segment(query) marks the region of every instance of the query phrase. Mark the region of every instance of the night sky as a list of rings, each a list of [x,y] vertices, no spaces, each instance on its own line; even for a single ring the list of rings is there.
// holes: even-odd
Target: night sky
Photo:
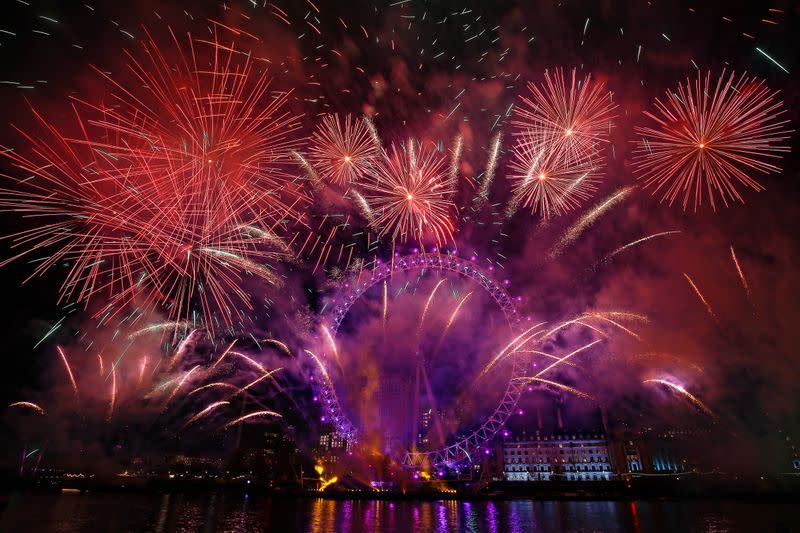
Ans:
[[[168,26],[180,37],[209,38],[211,21],[244,31],[237,36],[222,27],[220,35],[263,60],[276,91],[292,91],[285,108],[297,117],[297,150],[303,153],[324,113],[370,115],[385,146],[413,137],[448,151],[457,135],[464,141],[453,213],[455,236],[441,248],[457,251],[508,284],[522,317],[554,324],[593,310],[625,310],[648,318],[626,324],[638,337],[603,324],[604,341],[586,352],[578,365],[553,374],[563,383],[592,395],[621,422],[638,425],[710,420],[683,397],[643,380],[664,379],[684,386],[714,412],[716,422],[739,435],[744,458],[778,431],[800,436],[800,395],[796,325],[800,320],[799,165],[797,133],[792,133],[776,174],[751,173],[766,190],[740,189],[744,202],[693,209],[661,202],[636,179],[631,158],[645,110],[653,111],[653,101],[699,73],[746,72],[779,93],[790,131],[798,125],[797,44],[799,6],[791,2],[578,2],[308,2],[242,3],[192,2],[96,2],[89,5],[31,0],[4,2],[0,26],[0,145],[25,152],[26,140],[10,125],[37,130],[28,102],[55,126],[73,133],[75,124],[70,97],[113,105],[115,90],[90,65],[135,91],[122,50],[137,51],[146,29],[169,51]],[[154,401],[143,407],[129,394],[117,405],[116,422],[106,422],[108,375],[98,374],[94,349],[102,345],[118,355],[123,334],[92,317],[103,301],[70,306],[57,300],[67,267],[61,264],[23,284],[35,266],[23,258],[2,266],[4,342],[0,413],[6,464],[15,464],[25,442],[46,442],[68,456],[78,426],[97,436],[99,456],[121,441],[140,451],[182,447],[170,436],[206,404],[195,398],[169,410]],[[526,208],[506,219],[503,208],[512,196],[508,174],[514,151],[514,109],[528,92],[526,82],[543,83],[544,72],[559,67],[605,84],[617,108],[596,190],[576,209],[546,221]],[[325,350],[316,324],[324,319],[327,302],[343,284],[344,261],[314,269],[317,257],[303,249],[299,260],[279,267],[286,284],[280,291],[248,278],[242,285],[260,304],[247,324],[190,346],[192,360],[176,363],[177,371],[211,363],[235,338],[239,349],[267,368],[286,367],[280,381],[286,391],[260,391],[257,397],[311,437],[320,412],[311,399],[304,349]],[[407,344],[434,281],[392,280],[391,328],[381,324],[381,285],[375,287],[338,339],[345,367],[331,373],[350,409],[367,400],[370,380],[414,352]],[[478,368],[506,343],[508,334],[490,301],[474,297],[445,342],[432,332],[423,345],[461,363],[444,369],[433,384],[447,390],[449,401],[475,394],[468,425],[479,421],[506,385],[497,375],[478,394],[471,387]],[[367,260],[392,258],[390,238],[370,246],[358,235],[359,211],[337,187],[324,187],[304,210],[316,232],[325,237],[344,212],[354,221],[335,235],[336,246],[351,244]],[[594,206],[628,185],[636,187],[565,247],[556,244]],[[473,202],[494,136],[503,134],[488,206],[476,213]],[[80,416],[73,413],[72,392],[55,345],[65,346],[84,392]],[[540,349],[562,355],[592,340],[586,331],[554,338]],[[431,313],[432,324],[445,325],[455,304],[471,289],[455,283],[444,304]],[[48,412],[49,428],[32,415],[4,408],[17,400],[38,402]],[[4,236],[37,222],[6,211],[0,219]],[[21,171],[7,159],[0,160],[3,189],[12,188]],[[255,337],[279,339],[289,345],[292,356],[248,340]],[[194,443],[201,452],[231,438],[210,433]],[[134,347],[157,356],[165,341],[158,335]],[[255,369],[237,361],[231,379],[257,379]],[[677,231],[616,253],[618,249],[647,235]],[[14,256],[9,238],[0,242],[0,259]],[[132,329],[160,319],[164,309],[155,309]],[[405,254],[421,243],[400,240],[395,248]],[[731,258],[732,246],[747,282],[746,290]],[[287,161],[289,174],[304,175],[296,161]],[[64,316],[63,324],[47,341],[38,342]]]

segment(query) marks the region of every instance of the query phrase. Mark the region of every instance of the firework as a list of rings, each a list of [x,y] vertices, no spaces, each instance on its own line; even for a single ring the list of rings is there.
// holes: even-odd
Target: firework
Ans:
[[[228,383],[220,382],[214,382],[196,388],[189,392],[186,396],[191,396],[202,391],[215,388],[226,388],[236,390],[240,389],[236,386]]]
[[[473,293],[469,292],[461,298],[451,314],[448,321],[443,329],[438,341],[436,347],[434,351],[434,357],[436,353],[437,354],[441,346],[457,316],[459,311]]]
[[[538,329],[546,323],[542,322],[532,326],[517,336],[510,342],[487,363],[479,374],[479,378],[487,374],[494,366],[508,355],[516,353],[519,349],[532,339],[533,339],[540,335],[541,331]]]
[[[237,341],[235,340],[229,344],[218,358],[210,368],[210,371],[213,371],[223,360],[226,356],[231,350],[233,348]]]
[[[363,189],[374,214],[374,224],[381,236],[388,236],[394,241],[413,240],[422,243],[429,239],[439,245],[453,240],[455,207],[452,200],[455,190],[446,173],[445,159],[437,152],[426,145],[418,147],[410,140],[403,149],[393,146],[389,155],[377,165],[374,178],[364,182]]]
[[[276,339],[272,338],[268,338],[261,341],[276,346],[288,356],[292,356],[293,355],[291,351],[288,346],[284,343]]]
[[[42,415],[46,414],[44,409],[36,403],[25,401],[18,401],[20,402],[15,402],[8,405],[8,408],[26,408],[31,409],[37,412]]]
[[[667,387],[671,390],[680,393],[694,405],[702,411],[712,417],[716,417],[715,413],[711,410],[700,400],[689,392],[684,387],[664,379],[649,379],[642,382],[648,384],[652,383],[655,384],[659,384]]]
[[[146,311],[156,308],[168,311],[171,322],[187,320],[198,310],[212,328],[217,321],[229,326],[252,304],[239,286],[244,275],[255,275],[275,284],[277,277],[265,263],[285,258],[283,249],[274,250],[274,239],[261,238],[241,228],[260,228],[268,235],[273,226],[291,214],[299,198],[281,165],[288,160],[289,134],[295,127],[296,118],[283,111],[287,95],[268,98],[269,79],[264,74],[256,75],[249,55],[211,45],[210,70],[198,70],[180,62],[173,66],[151,38],[142,42],[144,61],[128,53],[130,72],[138,82],[136,93],[101,73],[111,83],[118,106],[105,108],[77,100],[73,105],[78,135],[64,133],[33,111],[43,135],[21,132],[30,149],[2,150],[24,177],[5,176],[12,184],[0,192],[0,208],[20,213],[36,221],[36,225],[9,236],[16,251],[9,261],[33,255],[44,255],[31,275],[40,275],[63,262],[69,266],[61,290],[61,301],[103,301],[95,316],[108,318],[133,304]],[[174,38],[176,56],[186,58],[185,51]],[[192,55],[198,50],[190,40]]]
[[[594,399],[591,395],[579,390],[561,383],[537,377],[533,377],[529,378],[524,378],[523,381],[529,383],[534,383],[541,384],[552,387],[560,391],[564,391],[572,394],[580,398],[588,400],[592,400]]]
[[[340,186],[356,182],[367,174],[378,154],[378,150],[372,138],[369,128],[364,121],[355,119],[348,114],[342,119],[337,115],[328,115],[323,118],[310,140],[311,144],[309,156],[310,163],[319,170],[323,179]]]
[[[267,410],[263,410],[247,414],[229,422],[223,426],[223,429],[226,429],[230,427],[241,423],[247,420],[257,417],[269,417],[282,418],[282,415],[273,411]]]
[[[385,152],[381,140],[374,122],[369,116],[366,115],[362,117],[363,123],[368,130],[374,146],[377,151],[381,154],[385,156]]]
[[[670,231],[666,231],[653,234],[640,238],[616,249],[605,257],[602,262],[609,262],[613,257],[622,252],[650,240],[661,237],[681,233],[681,230],[672,230]]]
[[[183,425],[182,429],[183,429],[195,422],[212,411],[224,405],[229,405],[230,402],[226,401],[219,401],[213,403],[209,405],[205,408],[192,417]]]
[[[453,147],[451,150],[451,158],[449,176],[450,181],[455,184],[458,177],[459,168],[463,147],[463,139],[461,135],[458,135],[453,142]]]
[[[175,331],[182,329],[187,329],[192,326],[187,322],[181,322],[167,321],[151,324],[139,329],[128,335],[128,339],[133,339],[155,332],[164,332],[172,330]]]
[[[580,206],[581,202],[587,200],[595,190],[594,167],[589,159],[570,161],[566,146],[554,140],[551,134],[547,136],[527,134],[523,138],[525,142],[518,142],[514,150],[508,178],[512,185],[512,198],[506,209],[507,216],[513,215],[520,206],[528,208],[534,213],[538,213],[545,219],[562,214]]]
[[[117,399],[117,387],[116,366],[112,366],[111,375],[111,384],[109,404],[109,408],[107,417],[107,421],[111,421],[113,416],[116,403]]]
[[[292,156],[299,165],[305,172],[307,178],[311,183],[313,189],[319,189],[323,183],[323,182],[316,170],[306,158],[300,153],[296,151],[292,151]]]
[[[690,205],[696,211],[706,200],[715,211],[718,200],[725,206],[734,201],[743,202],[742,189],[748,188],[758,191],[765,189],[752,173],[780,172],[777,162],[781,154],[790,151],[785,142],[789,137],[783,104],[762,80],[723,72],[714,82],[709,72],[678,86],[677,92],[668,91],[665,101],[656,99],[654,112],[644,113],[655,124],[635,129],[640,136],[634,154],[634,167],[637,178],[644,181],[644,186],[670,205],[679,200],[685,211]]]
[[[618,322],[610,318],[603,313],[592,313],[588,316],[594,317],[607,322],[615,326],[640,341],[642,341],[641,337],[633,331],[624,326]]]
[[[352,190],[351,193],[355,199],[357,205],[362,215],[367,221],[370,226],[373,226],[375,222],[374,214],[369,204],[362,194],[355,190]]]
[[[568,228],[561,238],[551,249],[549,255],[553,258],[558,256],[570,245],[600,217],[630,194],[634,187],[626,187],[617,191],[599,203],[592,209],[585,213],[578,221]]]
[[[692,279],[687,273],[683,273],[685,278],[701,302],[705,307],[707,311],[712,318],[716,316],[715,315],[711,306],[705,297],[702,293],[699,288]]]
[[[147,366],[148,359],[147,356],[143,356],[140,365],[139,377],[138,381],[140,385],[141,384],[143,380],[145,371]]]
[[[422,312],[417,332],[417,343],[419,343],[419,338],[421,335],[424,323],[426,317],[431,304],[436,293],[438,289],[446,280],[445,278],[441,278],[437,283],[432,290],[427,300]]]
[[[566,361],[572,357],[590,348],[600,342],[600,340],[595,340],[577,349],[558,359],[537,373],[534,377],[538,378],[547,372],[559,366]]]
[[[333,350],[333,357],[336,364],[341,366],[341,363],[339,359],[339,351],[336,347],[336,341],[333,340],[333,336],[328,328],[321,324],[322,331],[325,335],[325,338],[331,346],[331,350]]]
[[[78,389],[76,381],[73,374],[72,370],[65,353],[60,346],[55,346],[60,356],[66,370],[76,398],[78,395]]]
[[[486,168],[476,200],[478,206],[482,207],[488,199],[490,189],[493,181],[496,168],[502,140],[502,135],[498,132],[491,141]]]
[[[286,188],[286,181],[293,176],[284,166],[298,141],[293,132],[300,127],[298,117],[285,109],[290,92],[273,90],[268,71],[257,68],[253,55],[235,45],[222,45],[217,38],[215,25],[211,41],[189,37],[184,45],[171,33],[171,46],[162,46],[148,34],[141,42],[141,54],[126,52],[129,70],[142,89],[136,92],[97,69],[98,73],[110,82],[120,103],[119,110],[104,108],[100,125],[119,135],[134,132],[123,139],[136,142],[131,147],[140,147],[143,141],[161,149],[140,153],[137,148],[130,148],[134,156],[144,155],[166,165],[167,159],[189,155],[194,160],[185,162],[195,167],[194,178],[208,183],[213,180],[223,181],[240,200],[252,198],[254,188],[275,193]],[[267,201],[271,208],[280,210],[286,207],[283,195],[273,194]],[[107,148],[119,151],[121,142]]]
[[[587,159],[593,160],[595,166],[599,166],[601,158],[600,149],[609,142],[609,135],[615,115],[612,94],[606,90],[604,83],[593,80],[590,75],[578,80],[575,68],[567,77],[563,69],[559,68],[552,72],[545,72],[545,82],[539,85],[531,82],[528,85],[530,96],[520,98],[523,103],[515,108],[516,119],[511,123],[517,127],[516,135],[521,136],[523,144],[530,141],[525,138],[532,133],[546,137],[563,149],[565,162],[569,166],[580,164]]]
[[[267,372],[264,366],[259,363],[249,356],[243,353],[235,351],[231,351],[230,353],[242,359],[252,366],[258,370],[263,373]]]
[[[271,379],[274,381],[273,375],[280,371],[284,368],[277,368],[270,371],[264,372],[258,379],[254,380],[242,387],[237,390],[231,397],[232,398],[244,393],[249,389],[259,383],[267,379]]]
[[[733,262],[740,280],[743,286],[745,292],[749,300],[750,297],[750,289],[746,278],[735,253],[733,246],[730,247],[731,257]]]
[[[184,384],[199,367],[200,366],[196,365],[186,372],[165,400],[162,408],[162,412],[164,412],[171,401],[172,401]]]

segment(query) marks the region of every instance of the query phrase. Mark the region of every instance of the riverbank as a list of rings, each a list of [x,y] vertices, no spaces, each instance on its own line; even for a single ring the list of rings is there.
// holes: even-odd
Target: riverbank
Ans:
[[[441,481],[378,489],[361,486],[334,485],[321,492],[312,486],[303,488],[253,480],[142,479],[128,478],[114,482],[91,479],[73,479],[58,483],[47,484],[17,481],[3,483],[0,487],[4,492],[88,492],[175,493],[242,493],[292,499],[380,500],[465,500],[469,501],[529,499],[540,500],[598,500],[709,499],[718,498],[755,501],[800,501],[800,476],[791,475],[753,479],[717,475],[685,474],[680,476],[642,476],[621,481],[593,482],[578,482],[556,481],[529,483],[499,481],[481,485],[468,481]]]

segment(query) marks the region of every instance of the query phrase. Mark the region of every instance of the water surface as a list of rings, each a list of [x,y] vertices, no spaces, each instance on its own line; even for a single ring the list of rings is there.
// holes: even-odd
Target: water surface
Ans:
[[[704,500],[674,501],[543,501],[535,500],[491,501],[382,501],[287,499],[231,494],[45,493],[11,493],[0,518],[0,532],[76,533],[81,532],[147,532],[168,533],[201,532],[332,532],[339,533],[452,532],[520,533],[547,532],[752,532],[758,533],[800,531],[800,505]]]

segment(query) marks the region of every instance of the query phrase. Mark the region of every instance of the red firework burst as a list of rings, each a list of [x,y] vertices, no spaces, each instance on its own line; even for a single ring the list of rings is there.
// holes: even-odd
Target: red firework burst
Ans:
[[[373,165],[375,158],[378,154],[378,148],[374,143],[369,129],[363,120],[355,119],[348,114],[342,121],[338,115],[327,115],[322,120],[317,129],[311,138],[310,158],[311,164],[321,171],[322,178],[338,185],[343,185],[354,182],[363,177]]]
[[[744,75],[737,78],[732,71],[728,76],[724,71],[716,81],[712,81],[710,72],[678,86],[677,93],[668,90],[665,101],[656,99],[654,113],[645,112],[646,116],[654,121],[655,125],[635,128],[640,137],[634,152],[635,176],[671,205],[681,196],[684,211],[692,200],[695,212],[706,197],[714,211],[718,197],[727,208],[729,201],[744,202],[739,189],[749,188],[759,191],[765,188],[751,176],[751,171],[768,173],[781,171],[776,163],[781,153],[790,151],[784,143],[789,137],[790,130],[786,129],[787,120],[781,117],[785,111],[775,92],[771,91],[762,80],[752,79]]]
[[[215,322],[230,325],[243,315],[239,308],[250,308],[250,299],[240,286],[245,275],[254,275],[277,284],[279,276],[262,262],[285,257],[286,249],[271,230],[302,200],[281,166],[291,146],[288,136],[296,120],[283,110],[285,94],[270,99],[267,105],[259,103],[266,97],[270,79],[254,73],[250,56],[213,42],[207,68],[196,66],[201,62],[195,54],[195,41],[189,40],[191,54],[187,57],[175,39],[179,63],[170,65],[151,39],[142,44],[149,63],[141,63],[131,54],[130,72],[145,86],[113,82],[115,108],[81,102],[73,103],[80,135],[67,136],[34,111],[44,135],[37,136],[20,131],[31,149],[2,151],[22,172],[17,176],[6,176],[13,185],[0,191],[0,208],[20,213],[36,221],[36,226],[9,236],[21,251],[5,262],[35,253],[47,254],[34,270],[34,276],[66,261],[69,267],[61,289],[61,299],[86,303],[98,296],[106,301],[96,316],[112,316],[130,305],[160,309],[176,320],[191,318],[199,310],[212,330]]]
[[[545,72],[545,83],[538,85],[532,82],[527,83],[531,96],[521,98],[522,104],[514,109],[517,117],[512,123],[517,129],[516,135],[524,138],[532,134],[538,138],[548,138],[554,143],[564,144],[563,154],[567,165],[581,164],[587,157],[595,159],[595,166],[599,166],[600,148],[609,142],[609,134],[615,114],[616,105],[612,102],[612,93],[607,90],[604,83],[593,80],[588,75],[579,81],[574,68],[568,78],[560,67],[552,73]]]
[[[561,142],[561,134],[555,139],[540,135],[529,134],[520,138],[513,152],[513,159],[510,165],[511,171],[508,177],[512,184],[512,198],[507,207],[507,215],[511,216],[521,206],[528,208],[534,213],[538,213],[545,219],[562,214],[577,207],[591,196],[595,189],[595,176],[596,168],[589,157],[585,157],[581,160],[575,160],[568,155],[568,146]]]
[[[453,239],[455,206],[453,202],[455,191],[453,181],[448,178],[445,157],[434,149],[425,145],[418,146],[410,140],[403,148],[399,149],[395,146],[378,163],[374,180],[364,182],[363,187],[366,192],[366,201],[372,211],[373,223],[381,236],[390,235],[392,239],[404,241],[412,239],[422,243],[429,239],[440,245]]]
[[[272,81],[266,69],[258,69],[251,54],[237,48],[234,44],[224,45],[215,37],[213,41],[188,37],[186,47],[170,32],[172,46],[162,49],[150,35],[140,42],[141,50],[138,55],[125,50],[131,81],[119,82],[96,67],[97,72],[112,85],[114,106],[83,104],[96,113],[87,123],[104,131],[108,138],[105,146],[96,138],[84,139],[112,155],[132,159],[147,157],[149,169],[170,168],[172,160],[180,158],[192,166],[191,179],[202,181],[220,180],[245,203],[254,190],[271,191],[268,208],[282,211],[299,196],[299,188],[287,182],[295,177],[286,170],[292,153],[298,144],[296,132],[300,127],[299,118],[286,108],[290,91],[270,91]],[[164,179],[172,179],[165,172]]]

